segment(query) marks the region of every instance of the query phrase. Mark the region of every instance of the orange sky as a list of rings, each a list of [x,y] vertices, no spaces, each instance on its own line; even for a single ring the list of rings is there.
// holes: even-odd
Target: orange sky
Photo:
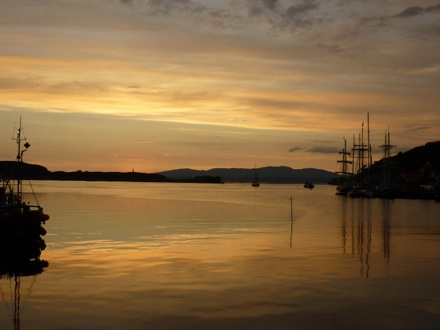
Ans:
[[[11,138],[14,124],[23,116],[24,132],[32,146],[24,161],[40,164],[51,170],[103,170],[152,172],[180,168],[208,169],[215,167],[254,167],[285,165],[295,168],[315,167],[334,171],[338,170],[337,160],[344,136],[350,141],[370,112],[374,158],[378,160],[385,130],[390,126],[395,152],[439,139],[440,125],[439,107],[440,101],[440,4],[435,1],[418,1],[415,8],[413,1],[354,1],[336,0],[322,1],[266,0],[244,1],[175,0],[163,1],[141,0],[72,0],[16,1],[0,0],[0,141],[0,160],[15,159],[15,146]]]

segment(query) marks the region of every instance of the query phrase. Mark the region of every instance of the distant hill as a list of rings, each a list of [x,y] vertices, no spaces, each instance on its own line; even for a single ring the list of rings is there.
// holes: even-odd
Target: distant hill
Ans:
[[[336,174],[325,170],[309,168],[303,169],[293,169],[289,167],[282,166],[278,167],[264,167],[256,169],[261,183],[303,183],[307,181],[315,183],[326,183],[336,177]],[[221,177],[224,182],[233,182],[250,183],[253,177],[254,169],[238,168],[214,168],[209,170],[179,169],[161,172],[158,173],[172,180],[182,180],[199,176],[206,176]]]
[[[253,177],[254,169],[238,168],[215,168],[208,170],[178,169],[154,173],[124,172],[96,172],[82,171],[68,172],[60,171],[52,172],[43,166],[24,163],[20,165],[14,161],[0,161],[0,178],[16,179],[19,175],[23,179],[46,180],[93,181],[125,181],[148,182],[185,182],[210,183],[231,182],[250,183]],[[315,168],[295,169],[285,166],[265,167],[256,169],[261,183],[303,183],[307,181],[314,183],[328,183],[332,181],[337,183],[337,175],[332,172]],[[416,147],[406,152],[401,152],[391,158],[392,163],[402,171],[418,171],[428,162],[440,171],[440,141],[427,142],[424,146]],[[381,160],[373,164],[371,175],[376,171],[378,177],[382,170]]]
[[[51,172],[47,179],[47,180],[84,181],[111,181],[134,182],[164,182],[168,179],[162,175],[158,174],[154,174],[135,172],[103,172],[95,171],[93,172],[85,171],[67,172],[59,171]]]
[[[134,172],[96,172],[82,171],[66,172],[62,171],[50,172],[43,166],[25,163],[18,163],[14,161],[0,161],[0,178],[13,179],[21,178],[25,180],[30,179],[35,180],[86,181],[118,181],[141,182],[163,182],[167,181],[167,178],[159,174],[153,174]]]
[[[31,179],[42,180],[46,179],[50,176],[50,172],[45,167],[38,165],[23,163],[18,163],[15,161],[0,161],[0,178],[15,179],[19,177],[26,179]]]
[[[422,146],[419,146],[412,149],[403,153],[401,152],[396,155],[391,157],[392,161],[401,165],[402,169],[406,171],[417,171],[421,169],[426,163],[430,163],[432,165],[438,170],[440,170],[440,141],[435,141],[433,142],[429,142]]]
[[[216,168],[208,170],[180,169],[155,173],[123,172],[76,171],[72,172],[57,171],[53,172],[42,166],[33,164],[24,163],[20,164],[14,161],[0,161],[0,178],[15,179],[19,177],[23,179],[42,180],[93,181],[121,181],[144,182],[184,182],[207,183],[234,182],[248,183],[252,181],[254,169],[236,168]],[[303,183],[307,181],[315,183],[327,183],[332,179],[336,177],[335,173],[323,170],[310,168],[306,169],[293,169],[289,167],[282,166],[278,167],[265,167],[256,169],[261,183]]]

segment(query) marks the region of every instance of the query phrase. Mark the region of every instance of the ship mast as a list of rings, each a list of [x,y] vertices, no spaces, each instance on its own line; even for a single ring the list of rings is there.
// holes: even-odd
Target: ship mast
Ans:
[[[364,127],[365,123],[363,121],[361,131],[358,136],[358,142],[356,145],[356,140],[353,136],[353,149],[352,147],[353,155],[353,174],[358,174],[362,173],[367,168],[366,174],[366,178],[365,176],[363,181],[368,182],[369,178],[369,174],[372,163],[372,152],[370,140],[370,134],[369,113],[367,113],[367,131],[366,144],[365,141],[365,131]],[[356,164],[354,164],[355,160],[355,153],[356,155]]]
[[[388,127],[388,130],[385,132],[384,145],[378,146],[383,149],[384,153],[384,158],[383,162],[384,168],[384,183],[385,187],[388,187],[390,182],[390,168],[389,159],[391,156],[391,150],[397,146],[391,144],[390,137],[390,132]]]
[[[26,141],[26,137],[22,137],[23,128],[22,127],[21,123],[22,119],[20,115],[20,120],[18,128],[14,128],[17,130],[17,136],[11,138],[17,142],[17,148],[18,150],[16,159],[17,163],[17,167],[18,173],[16,173],[17,177],[16,194],[18,198],[18,203],[21,203],[22,199],[22,175],[23,165],[22,167],[23,159],[23,154],[30,146],[30,144],[26,142],[23,146],[25,149],[22,150],[21,145],[22,141]]]
[[[370,128],[369,111],[367,114],[367,132],[368,136],[367,140],[368,148],[368,166],[369,168],[372,164],[372,149],[370,141]]]
[[[347,176],[351,173],[348,172],[348,164],[352,164],[352,161],[351,161],[347,159],[350,154],[351,153],[347,152],[347,142],[345,138],[344,139],[344,147],[342,151],[338,153],[342,155],[342,160],[338,160],[337,163],[342,163],[342,165],[341,172],[336,172],[339,174],[344,175],[342,176]]]

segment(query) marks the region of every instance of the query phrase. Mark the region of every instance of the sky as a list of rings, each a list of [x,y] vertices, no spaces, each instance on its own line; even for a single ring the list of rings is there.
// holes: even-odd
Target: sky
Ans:
[[[50,171],[133,171],[151,173],[180,168],[205,170],[218,167],[288,166],[294,168],[319,168],[331,171],[339,171],[338,161],[344,138],[350,146],[359,135],[369,113],[373,160],[379,160],[385,132],[389,129],[395,154],[440,138],[440,1],[434,0],[224,0],[0,0],[0,160],[14,160],[16,147],[11,137],[22,116],[24,134],[31,146],[25,155],[25,161],[47,167]]]

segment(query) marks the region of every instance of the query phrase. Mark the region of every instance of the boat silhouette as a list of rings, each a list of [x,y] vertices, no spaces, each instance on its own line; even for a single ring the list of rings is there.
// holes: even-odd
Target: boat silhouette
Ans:
[[[47,247],[42,237],[47,233],[43,226],[49,218],[48,215],[44,213],[35,196],[36,204],[31,204],[23,200],[23,182],[22,178],[23,158],[23,154],[30,146],[29,142],[22,143],[27,140],[23,135],[23,130],[20,117],[20,126],[16,128],[17,134],[13,139],[17,142],[17,146],[18,150],[15,165],[11,172],[7,174],[0,174],[0,254],[14,259],[35,260],[41,255],[41,251]]]

